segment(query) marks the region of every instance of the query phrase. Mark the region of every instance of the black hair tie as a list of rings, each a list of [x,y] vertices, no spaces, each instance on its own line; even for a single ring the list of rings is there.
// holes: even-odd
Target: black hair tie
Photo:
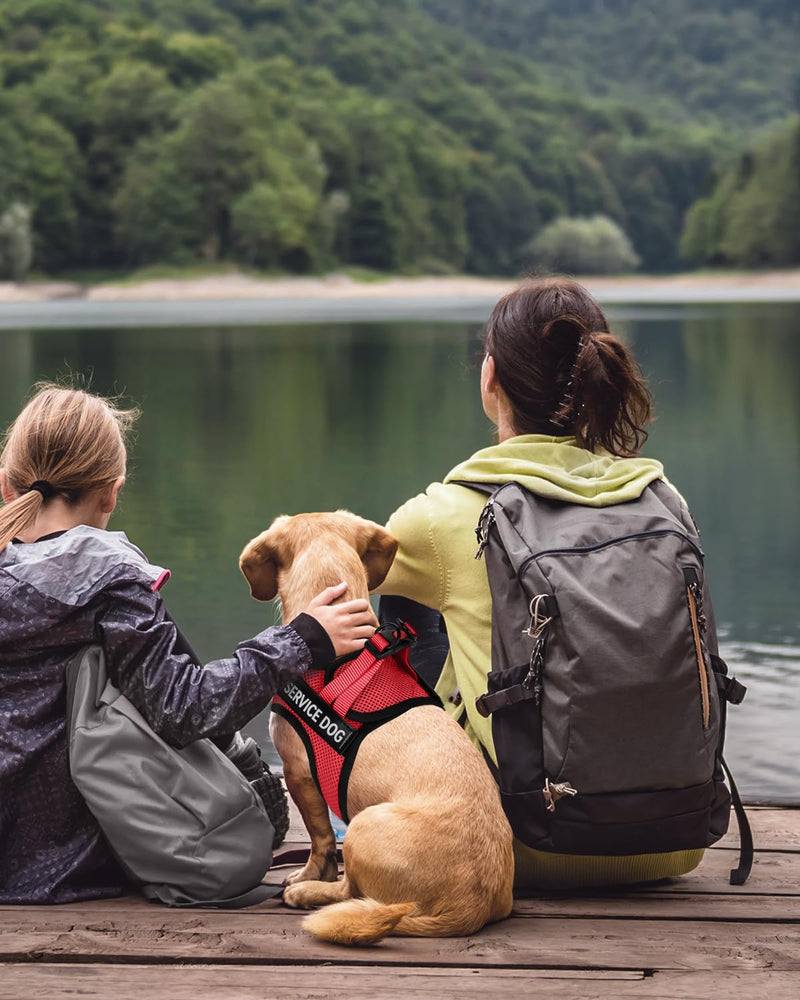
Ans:
[[[29,488],[29,492],[34,490],[39,491],[45,501],[54,496],[58,493],[58,490],[53,487],[47,480],[36,480]]]

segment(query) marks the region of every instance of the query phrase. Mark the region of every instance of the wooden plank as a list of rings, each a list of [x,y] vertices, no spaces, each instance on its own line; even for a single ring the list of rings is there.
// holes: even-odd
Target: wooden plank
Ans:
[[[732,895],[706,893],[701,895],[685,893],[668,896],[662,893],[642,893],[636,894],[577,896],[553,896],[515,901],[513,913],[517,916],[593,917],[599,919],[612,918],[634,920],[648,919],[710,921],[734,921],[752,923],[800,923],[800,895],[756,896],[752,894]]]
[[[515,901],[513,914],[522,917],[538,916],[633,920],[645,919],[746,922],[753,923],[800,923],[800,886],[797,893],[773,895],[710,893],[669,893],[659,890],[599,893],[588,895],[545,895]],[[27,929],[47,927],[50,921],[42,921],[27,908],[0,909],[0,939],[22,933]],[[285,920],[296,921],[300,917],[277,904],[266,904],[249,913],[266,927],[265,919],[269,918],[277,933]],[[110,915],[106,912],[87,909],[76,915],[73,926],[104,926]],[[180,925],[189,930],[199,919],[196,912],[188,922],[181,921]],[[119,914],[120,923],[127,922],[124,909]],[[241,923],[248,915],[243,913],[238,918]]]
[[[745,886],[731,886],[729,882],[730,870],[738,865],[738,852],[717,848],[708,850],[699,867],[686,875],[663,883],[663,890],[671,892],[705,892],[739,894],[797,894],[800,890],[800,853],[777,851],[756,851],[752,872]]]
[[[489,992],[496,997],[517,998],[523,990],[530,995],[538,995],[529,988],[537,980],[544,981],[542,997],[558,982],[560,990],[571,983],[591,984],[593,992],[598,983],[613,986],[643,979],[643,973],[563,970],[565,971],[466,968],[450,969],[392,969],[389,976],[387,970],[361,967],[337,967],[333,977],[330,968],[266,966],[205,966],[155,967],[149,966],[46,965],[19,967],[0,965],[0,1000],[53,1000],[68,997],[138,1000],[149,992],[161,1000],[194,1000],[211,995],[216,1000],[276,1000],[283,997],[313,996],[317,1000],[352,998],[391,1000],[453,996],[469,1000],[485,1000]]]
[[[153,908],[151,913],[132,907],[105,918],[85,920],[72,906],[40,910],[41,915],[22,914],[14,922],[6,912],[0,932],[0,960],[8,962],[45,961],[83,961],[165,963],[241,963],[258,962],[404,965],[421,966],[478,966],[534,968],[715,970],[770,968],[776,971],[800,971],[800,926],[796,924],[722,921],[529,916],[512,917],[471,937],[444,939],[391,938],[373,948],[343,948],[317,941],[300,928],[300,914],[286,910],[244,914],[240,912],[191,914]]]
[[[753,833],[755,845],[758,850],[800,851],[800,808],[772,807],[752,807],[745,807]],[[732,812],[728,833],[719,842],[719,846],[733,848],[738,846],[738,830],[735,818]],[[302,835],[302,825],[300,831]]]
[[[727,994],[750,1000],[795,1000],[800,994],[800,973],[730,971],[722,981],[716,973],[698,972],[644,974],[640,972],[474,968],[442,969],[377,969],[341,965],[334,970],[320,967],[244,966],[165,966],[38,965],[22,967],[0,965],[0,1000],[62,1000],[79,997],[89,1000],[138,1000],[144,994],[163,1000],[195,1000],[207,996],[219,1000],[256,1000],[313,997],[317,1000],[375,1000],[428,1000],[432,997],[478,1000],[526,997],[566,1000],[619,1000],[626,998],[650,998],[654,1000],[709,1000],[718,997],[721,986]]]
[[[800,885],[794,893],[777,894],[742,892],[670,892],[667,887],[603,893],[565,895],[551,894],[516,900],[513,913],[517,916],[642,919],[792,923],[800,922]],[[132,902],[137,911],[142,908],[138,900],[80,904],[71,921],[73,926],[110,927],[109,919],[113,917],[124,927]],[[22,933],[25,929],[47,927],[51,924],[36,908],[0,907],[0,937]],[[271,902],[237,915],[240,924],[250,916],[266,928],[274,924],[277,933],[285,921],[296,922],[300,916],[275,902]],[[196,911],[178,918],[177,925],[188,930],[196,927],[201,918],[212,911]],[[144,922],[156,921],[158,909],[146,906]],[[133,916],[137,927],[142,924],[141,916]],[[201,920],[205,926],[210,926],[208,920]]]

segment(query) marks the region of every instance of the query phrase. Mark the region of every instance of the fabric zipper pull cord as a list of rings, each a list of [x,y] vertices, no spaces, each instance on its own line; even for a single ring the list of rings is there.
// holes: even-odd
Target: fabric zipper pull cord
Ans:
[[[547,777],[545,780],[545,786],[542,791],[546,806],[547,812],[554,812],[557,801],[566,796],[572,797],[578,794],[578,791],[567,782],[559,783],[552,783]]]
[[[493,500],[490,498],[485,505],[480,516],[475,532],[479,545],[478,549],[475,555],[475,559],[481,558],[489,540],[489,532],[492,526],[495,522],[495,515],[493,509]]]
[[[538,637],[535,643],[531,655],[528,672],[522,682],[522,686],[532,691],[534,704],[538,706],[541,702],[543,690],[544,655],[544,637]]]

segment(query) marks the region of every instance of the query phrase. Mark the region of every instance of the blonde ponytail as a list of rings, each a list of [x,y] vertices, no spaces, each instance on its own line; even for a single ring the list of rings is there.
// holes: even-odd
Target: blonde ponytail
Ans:
[[[112,401],[82,390],[43,383],[36,386],[34,395],[7,431],[0,460],[7,484],[18,496],[0,509],[0,551],[4,550],[9,541],[34,524],[43,507],[55,495],[70,504],[75,504],[91,492],[111,486],[125,472],[126,458],[125,440],[138,415],[137,409],[121,409]]]
[[[19,496],[11,503],[0,508],[0,551],[3,551],[10,540],[24,532],[27,528],[34,524],[44,503],[44,497],[37,491],[30,491]]]

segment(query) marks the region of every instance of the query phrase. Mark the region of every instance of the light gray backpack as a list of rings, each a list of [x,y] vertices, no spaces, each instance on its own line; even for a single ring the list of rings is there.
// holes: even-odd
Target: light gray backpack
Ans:
[[[169,746],[152,729],[132,704],[108,679],[102,647],[93,644],[76,655],[67,668],[67,727],[71,775],[127,876],[138,885],[146,898],[176,906],[244,907],[278,894],[281,887],[260,884],[272,861],[273,828],[261,801],[245,777],[211,741],[204,738],[181,749]]]

